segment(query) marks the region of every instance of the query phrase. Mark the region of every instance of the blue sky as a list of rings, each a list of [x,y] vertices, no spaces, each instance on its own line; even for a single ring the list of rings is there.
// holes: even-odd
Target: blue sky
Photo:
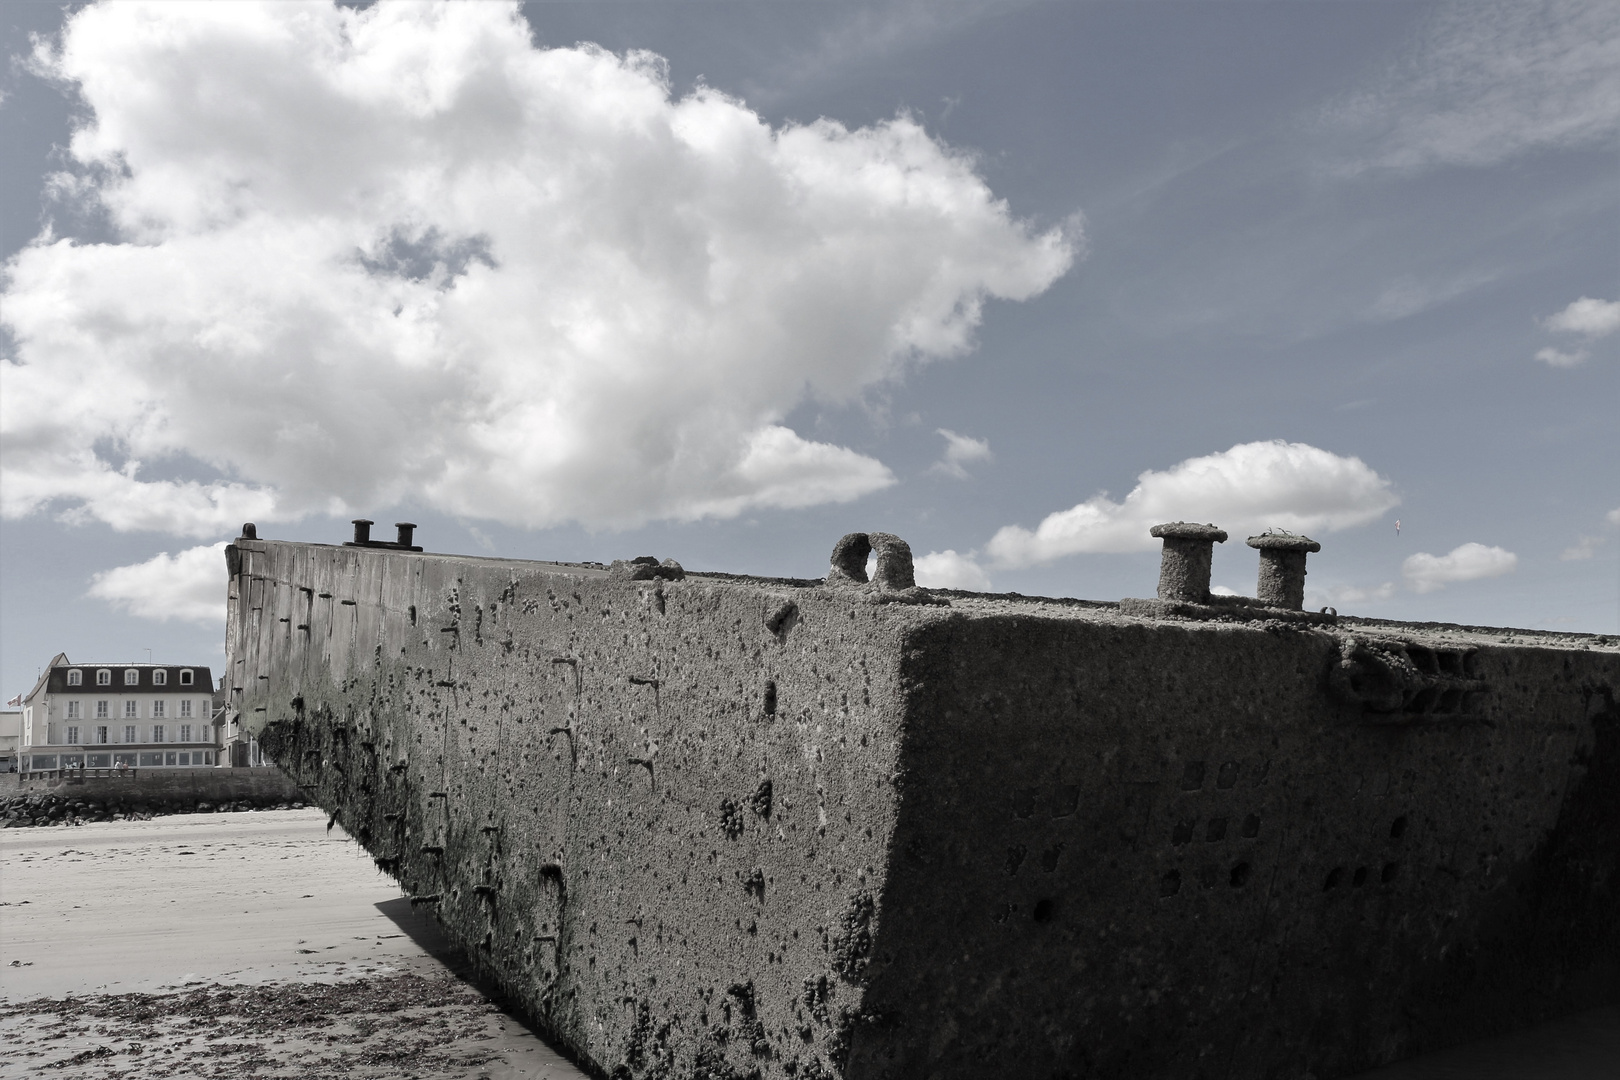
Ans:
[[[51,656],[218,663],[224,540],[252,518],[263,536],[339,542],[351,516],[414,521],[428,550],[557,559],[674,556],[690,568],[817,576],[841,533],[882,528],[909,540],[929,581],[1103,599],[1152,594],[1158,560],[1145,527],[1165,517],[1211,520],[1236,534],[1216,555],[1215,583],[1252,593],[1256,560],[1240,537],[1274,524],[1316,537],[1307,599],[1361,615],[1616,633],[1620,622],[1620,12],[1612,4],[1244,3],[555,4],[343,11],[286,4],[93,8],[8,5],[0,173],[5,367],[0,368],[0,670],[9,697]]]

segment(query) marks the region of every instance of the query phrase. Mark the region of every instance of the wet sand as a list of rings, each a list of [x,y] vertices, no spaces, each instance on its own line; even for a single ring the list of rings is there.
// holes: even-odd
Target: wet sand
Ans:
[[[402,1078],[580,1080],[585,1074],[460,979],[457,960],[431,920],[414,914],[393,881],[318,810],[163,816],[150,821],[0,830],[0,1077],[169,1077]],[[1356,1080],[1620,1080],[1620,1003],[1552,1023],[1369,1072]]]

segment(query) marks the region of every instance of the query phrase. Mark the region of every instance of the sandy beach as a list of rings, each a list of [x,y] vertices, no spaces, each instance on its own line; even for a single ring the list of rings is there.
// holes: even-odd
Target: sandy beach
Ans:
[[[457,977],[430,922],[413,915],[398,889],[338,827],[328,832],[324,812],[313,810],[190,815],[0,832],[0,1076],[86,1077],[413,1077],[576,1080],[586,1075]]]
[[[398,889],[322,811],[310,810],[186,815],[0,832],[0,1077],[129,1078],[406,1078],[580,1080],[586,1075],[459,977],[456,959],[430,920],[414,914]],[[1359,1080],[1613,1080],[1620,1077],[1620,1004],[1369,1072]]]

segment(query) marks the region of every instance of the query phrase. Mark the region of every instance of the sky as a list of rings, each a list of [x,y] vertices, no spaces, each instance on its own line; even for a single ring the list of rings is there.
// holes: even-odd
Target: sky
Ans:
[[[1620,7],[1610,2],[963,2],[661,3],[6,5],[0,117],[0,676],[6,696],[26,690],[48,659],[221,663],[225,542],[253,520],[261,537],[340,543],[352,517],[413,522],[427,551],[565,560],[672,556],[689,569],[816,577],[842,533],[883,530],[909,541],[924,585],[1103,599],[1154,594],[1158,521],[1207,520],[1231,533],[1213,563],[1217,590],[1252,595],[1258,559],[1242,538],[1275,527],[1315,537],[1306,603],[1363,616],[1616,634],[1620,625]]]

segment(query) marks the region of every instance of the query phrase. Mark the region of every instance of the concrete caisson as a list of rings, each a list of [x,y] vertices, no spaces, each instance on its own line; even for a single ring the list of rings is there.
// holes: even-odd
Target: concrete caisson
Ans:
[[[232,545],[228,672],[230,700],[270,753],[377,858],[538,1025],[600,1075],[626,1077],[1330,1077],[1614,997],[1620,990],[1620,648],[1609,638],[1364,622],[1204,621],[1128,616],[1116,606],[916,590],[886,534],[850,534],[838,584],[688,574],[669,561],[648,576],[599,568],[242,539]],[[876,548],[891,553],[887,586],[854,572]]]

